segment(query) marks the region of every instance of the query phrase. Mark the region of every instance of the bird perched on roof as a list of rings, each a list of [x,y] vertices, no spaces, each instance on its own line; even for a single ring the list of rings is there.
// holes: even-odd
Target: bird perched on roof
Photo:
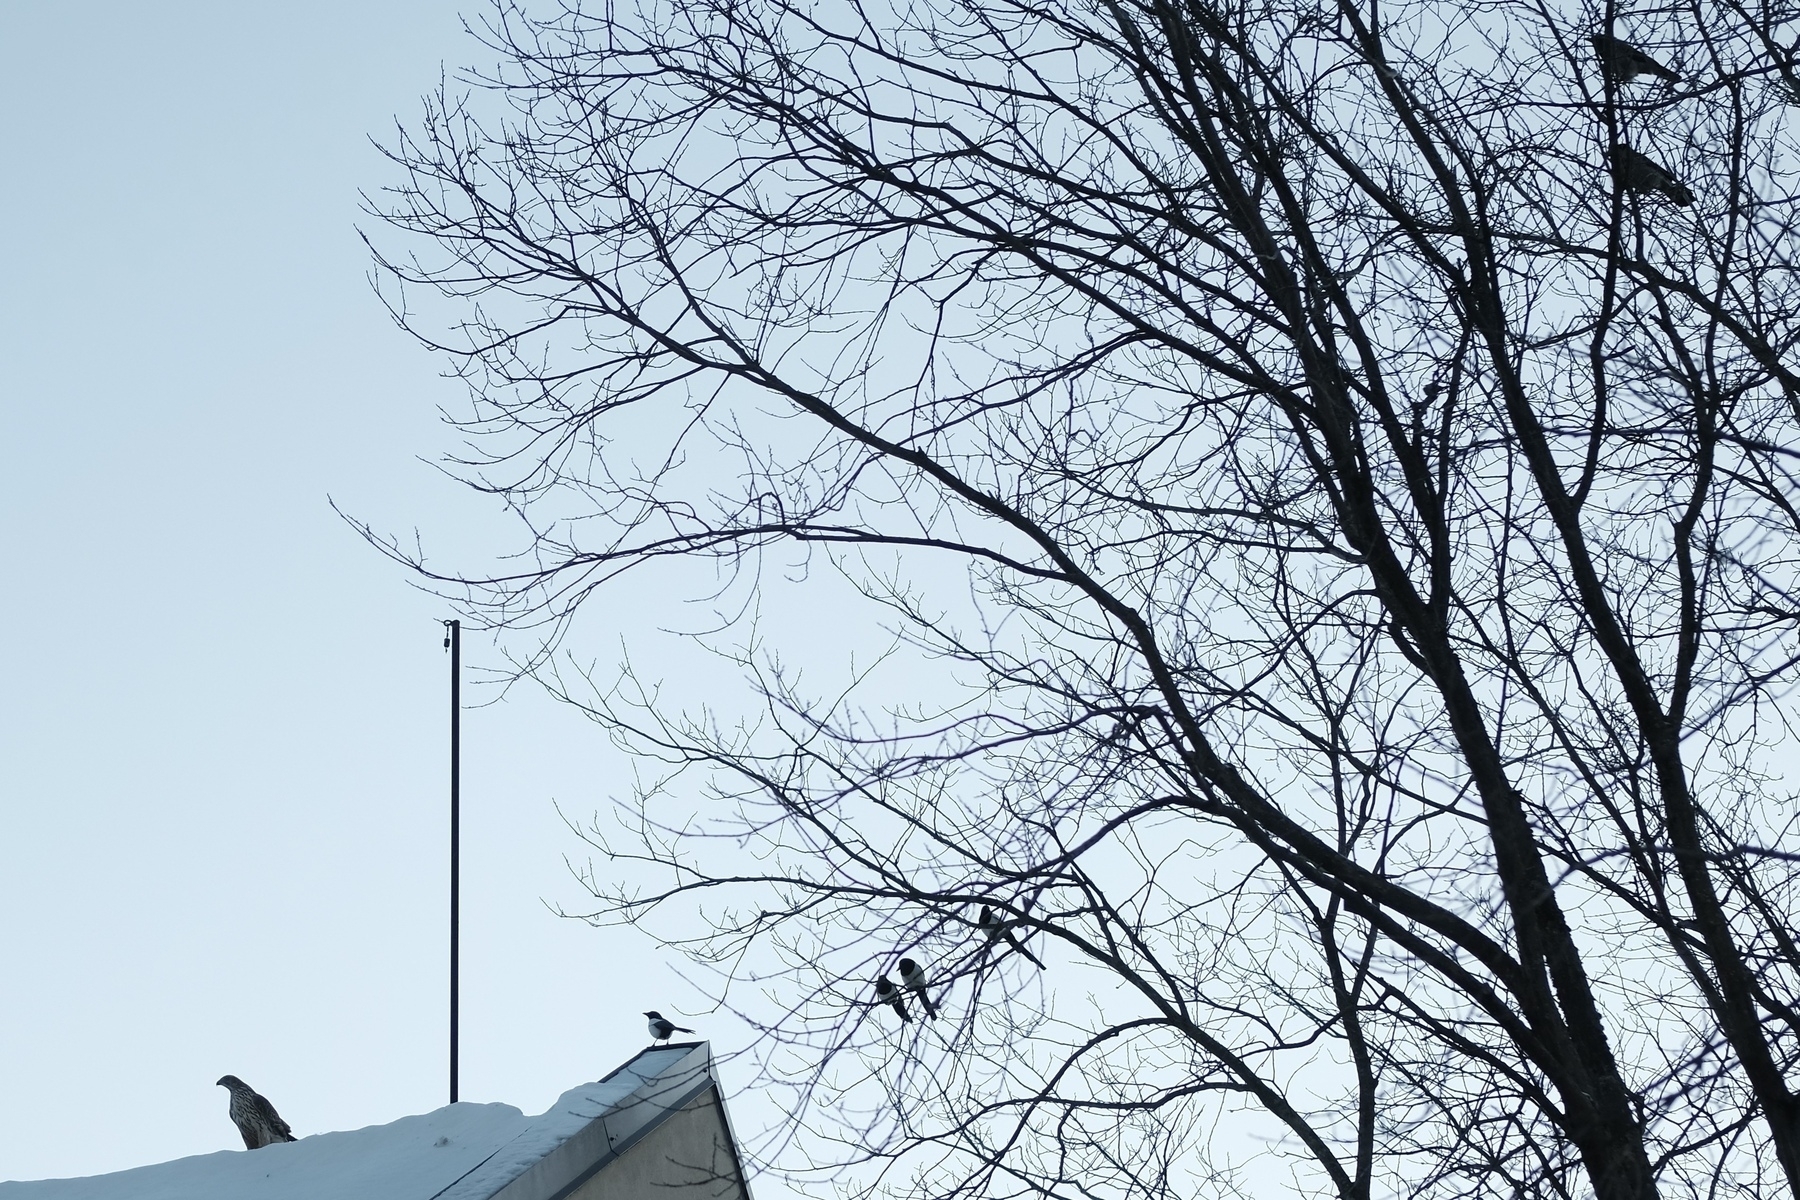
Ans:
[[[675,1025],[653,1009],[642,1014],[648,1019],[648,1030],[654,1042],[667,1042],[675,1032],[694,1033],[692,1029]]]
[[[889,1005],[894,1009],[903,1022],[910,1022],[910,1017],[899,988],[884,974],[876,979],[874,985],[878,1003]]]
[[[217,1080],[217,1086],[225,1086],[230,1092],[229,1116],[238,1128],[247,1148],[253,1150],[278,1142],[292,1142],[296,1140],[289,1126],[279,1115],[268,1100],[253,1090],[235,1075],[228,1074]]]
[[[1044,970],[1044,964],[1030,951],[1024,947],[1007,926],[992,910],[989,905],[983,904],[980,909],[978,926],[985,934],[989,943],[992,944],[1003,939],[1011,948],[1023,955],[1039,969]]]
[[[1685,207],[1693,204],[1695,197],[1690,189],[1665,168],[1640,152],[1620,143],[1613,146],[1614,166],[1622,185],[1629,191],[1661,193],[1676,205]]]
[[[924,1008],[928,1018],[935,1019],[938,1010],[926,990],[927,982],[925,970],[914,960],[907,958],[902,958],[897,965],[901,983],[918,998]]]
[[[1647,75],[1673,82],[1680,82],[1682,76],[1632,44],[1605,34],[1595,34],[1590,39],[1604,73],[1622,83],[1633,82],[1639,75]]]

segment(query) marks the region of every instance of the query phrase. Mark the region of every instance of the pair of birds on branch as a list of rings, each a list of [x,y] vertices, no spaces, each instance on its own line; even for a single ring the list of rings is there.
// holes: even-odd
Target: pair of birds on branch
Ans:
[[[928,1018],[936,1018],[938,1010],[928,991],[928,978],[925,969],[912,958],[901,958],[897,964],[901,984],[897,986],[885,973],[877,978],[874,985],[877,1003],[892,1007],[902,1022],[910,1022],[911,1016],[905,1002],[905,994],[910,993],[920,1002]],[[1043,971],[1044,965],[1014,934],[1008,924],[996,914],[990,906],[983,904],[980,909],[977,925],[990,947],[1002,942]]]
[[[902,989],[913,994],[922,1005],[928,1018],[936,1018],[938,1010],[927,989],[928,980],[924,968],[911,958],[902,958],[897,964],[902,986],[897,986],[885,973],[875,980],[874,987],[877,1003],[891,1006],[903,1022],[909,1022],[911,1017],[903,997]]]
[[[1678,206],[1688,206],[1694,203],[1693,192],[1671,172],[1646,155],[1621,142],[1613,145],[1613,165],[1621,184],[1627,191],[1659,193]],[[1643,76],[1679,84],[1681,75],[1632,44],[1606,34],[1595,34],[1590,39],[1603,72],[1618,83],[1630,83]]]

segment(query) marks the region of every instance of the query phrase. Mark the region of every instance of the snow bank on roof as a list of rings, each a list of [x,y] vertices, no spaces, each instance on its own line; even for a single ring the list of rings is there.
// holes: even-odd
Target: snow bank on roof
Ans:
[[[694,1051],[692,1045],[647,1050],[602,1080],[569,1090],[546,1113],[531,1119],[509,1105],[461,1103],[386,1124],[348,1132],[326,1133],[253,1151],[225,1151],[100,1176],[25,1182],[0,1182],[0,1200],[444,1200],[486,1200],[592,1122],[625,1101]]]
[[[476,1167],[532,1123],[518,1109],[508,1105],[459,1103],[429,1113],[355,1131],[322,1134],[253,1151],[224,1151],[100,1176],[0,1184],[0,1200],[321,1200],[326,1197],[428,1200]]]
[[[549,1153],[691,1054],[691,1045],[645,1051],[602,1080],[572,1089],[491,1157],[434,1200],[487,1200]],[[13,1200],[1,1189],[0,1200]]]

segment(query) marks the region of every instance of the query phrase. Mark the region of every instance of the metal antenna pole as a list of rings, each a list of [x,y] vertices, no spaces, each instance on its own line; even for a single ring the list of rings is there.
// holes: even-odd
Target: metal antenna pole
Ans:
[[[451,1104],[458,1102],[459,1017],[460,869],[460,620],[446,621],[445,644],[451,654],[450,705],[450,983],[449,1006],[449,1097]]]

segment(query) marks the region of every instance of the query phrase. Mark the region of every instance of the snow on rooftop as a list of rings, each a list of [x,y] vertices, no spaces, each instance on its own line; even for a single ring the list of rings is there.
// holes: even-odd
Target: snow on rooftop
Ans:
[[[570,1138],[641,1091],[657,1092],[656,1082],[697,1049],[691,1044],[646,1050],[602,1080],[570,1089],[546,1113],[530,1118],[510,1105],[459,1103],[385,1124],[347,1132],[323,1133],[253,1151],[223,1151],[99,1176],[23,1182],[0,1182],[0,1200],[324,1200],[487,1200]]]

